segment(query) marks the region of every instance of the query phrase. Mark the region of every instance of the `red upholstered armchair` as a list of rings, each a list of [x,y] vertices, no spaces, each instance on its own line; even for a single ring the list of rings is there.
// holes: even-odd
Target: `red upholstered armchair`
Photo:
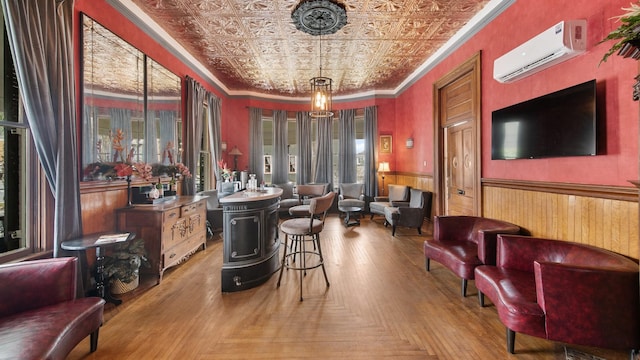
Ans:
[[[77,258],[67,257],[23,262],[0,266],[0,357],[10,359],[64,359],[79,342],[90,335],[90,352],[96,351],[98,340],[98,332],[103,320],[104,299],[96,297],[76,298]]]
[[[497,241],[497,265],[484,265],[476,268],[476,286],[479,291],[481,306],[484,302],[483,294],[491,299],[503,324],[507,327],[507,351],[514,353],[515,332],[566,343],[605,348],[631,350],[633,355],[640,347],[640,304],[638,263],[613,252],[590,246],[571,242],[514,235],[499,235]]]
[[[430,272],[430,260],[432,259],[440,263],[449,269],[462,279],[461,289],[462,297],[466,296],[467,280],[474,280],[474,268],[483,264],[495,264],[496,254],[496,234],[518,234],[521,230],[519,226],[500,220],[471,216],[435,216],[434,221],[434,232],[433,239],[424,240],[424,249],[426,270]]]

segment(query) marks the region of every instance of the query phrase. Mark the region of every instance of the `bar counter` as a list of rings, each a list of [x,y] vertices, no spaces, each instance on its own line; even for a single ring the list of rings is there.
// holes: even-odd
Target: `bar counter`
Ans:
[[[241,191],[222,198],[219,201],[223,208],[223,263],[221,273],[222,279],[221,284],[222,292],[230,292],[248,289],[259,285],[267,281],[273,273],[279,269],[278,207],[282,189],[278,188],[266,188],[265,190],[253,191]]]

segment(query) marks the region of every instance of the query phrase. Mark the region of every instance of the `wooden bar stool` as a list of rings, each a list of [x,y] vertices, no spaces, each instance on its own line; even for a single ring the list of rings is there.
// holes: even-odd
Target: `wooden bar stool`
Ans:
[[[281,223],[280,230],[285,234],[284,245],[284,251],[277,287],[279,287],[281,282],[283,272],[285,268],[300,271],[300,301],[303,301],[302,290],[302,280],[308,270],[321,267],[323,272],[327,287],[330,286],[324,265],[324,260],[320,240],[320,233],[323,229],[325,217],[334,200],[335,192],[330,192],[323,196],[311,199],[309,206],[308,217],[295,218],[287,220]],[[292,241],[298,241],[298,246],[288,251],[288,246],[289,236]],[[314,250],[307,250],[305,243],[310,240],[314,246]],[[299,255],[299,265],[294,265],[296,255]],[[290,257],[294,260],[290,264],[288,260]]]

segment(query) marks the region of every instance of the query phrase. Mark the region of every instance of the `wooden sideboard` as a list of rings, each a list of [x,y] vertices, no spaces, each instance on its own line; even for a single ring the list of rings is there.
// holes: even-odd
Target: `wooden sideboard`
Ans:
[[[152,205],[137,205],[129,207],[116,209],[116,220],[118,231],[136,232],[138,238],[142,238],[145,242],[150,268],[140,268],[141,274],[149,273],[157,277],[157,284],[161,282],[164,270],[179,264],[201,248],[206,249],[206,197],[200,196],[179,196],[176,200],[164,203]]]

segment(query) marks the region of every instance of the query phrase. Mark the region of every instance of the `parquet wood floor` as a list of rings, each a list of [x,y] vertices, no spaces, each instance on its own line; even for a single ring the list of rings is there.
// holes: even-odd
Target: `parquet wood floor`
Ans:
[[[360,226],[345,228],[337,215],[330,215],[321,236],[330,286],[326,289],[320,268],[309,271],[304,281],[304,302],[299,301],[298,273],[286,270],[280,288],[276,287],[277,273],[263,285],[241,292],[221,293],[220,272],[222,261],[222,242],[218,239],[209,241],[207,249],[196,253],[187,262],[166,272],[162,283],[115,307],[109,303],[105,310],[105,323],[101,329],[97,353],[89,354],[87,338],[70,353],[69,359],[367,359],[520,359],[565,359],[565,345],[520,334],[516,336],[516,355],[509,355],[505,348],[505,330],[491,304],[483,309],[478,305],[475,288],[471,280],[466,298],[460,297],[460,280],[440,264],[432,262],[431,272],[425,272],[422,242],[432,232],[427,222],[420,237],[414,229],[399,229],[393,238],[380,217],[363,219]],[[607,359],[628,359],[628,353],[586,348],[572,348]]]

